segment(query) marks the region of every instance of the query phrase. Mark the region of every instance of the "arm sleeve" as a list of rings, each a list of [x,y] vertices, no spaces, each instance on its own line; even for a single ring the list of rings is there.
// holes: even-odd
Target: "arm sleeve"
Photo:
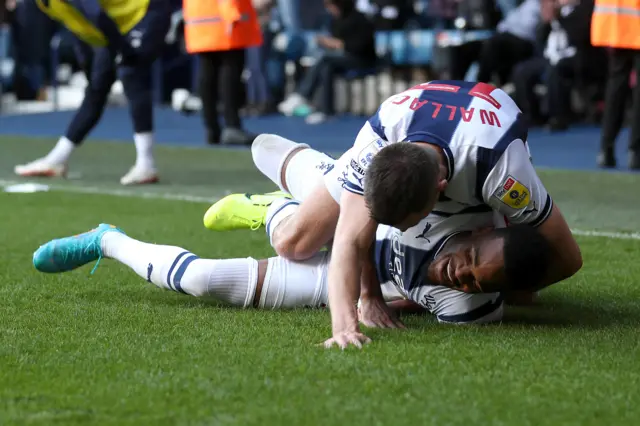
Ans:
[[[104,11],[97,0],[79,0],[78,3],[83,14],[99,29],[100,29],[108,40],[110,46],[121,49],[127,44],[124,36],[120,31],[117,25]]]
[[[542,224],[550,214],[553,203],[544,186],[538,176],[533,166],[528,148],[525,142],[519,139],[513,141],[499,158],[483,184],[482,191],[483,198],[486,203],[505,217],[509,222],[517,224],[528,224],[535,226]]]
[[[350,150],[352,157],[348,159],[348,163],[345,178],[343,184],[344,189],[360,195],[364,195],[364,181],[367,168],[371,162],[372,158],[385,146],[391,143],[384,140],[375,134],[368,122],[367,122],[358,135],[354,144],[354,148]]]

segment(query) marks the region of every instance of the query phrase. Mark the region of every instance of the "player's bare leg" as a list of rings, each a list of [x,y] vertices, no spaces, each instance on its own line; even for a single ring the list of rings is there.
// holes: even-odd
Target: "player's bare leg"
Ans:
[[[339,214],[339,206],[328,191],[323,180],[324,174],[333,168],[335,160],[303,144],[299,144],[274,135],[263,135],[254,142],[252,152],[255,164],[260,170],[283,190],[291,194],[300,204],[289,201],[274,202],[267,210],[266,221],[267,231],[272,245],[279,255],[294,260],[301,260],[309,258],[322,249],[333,237]]]
[[[324,183],[320,182],[314,190],[314,195],[298,205],[292,205],[289,211],[286,206],[281,211],[276,210],[277,205],[271,206],[267,214],[267,228],[269,233],[271,244],[279,255],[292,260],[301,260],[309,258],[326,246],[333,238],[339,214],[339,206],[334,200],[326,189]]]
[[[306,259],[319,251],[333,236],[340,208],[325,187],[323,180],[323,175],[333,169],[335,160],[323,153],[310,149],[307,145],[294,142],[278,136],[265,134],[257,137],[252,147],[252,155],[257,168],[278,186],[282,190],[292,195],[294,201],[273,193],[264,195],[236,194],[226,197],[213,205],[205,215],[204,221],[207,228],[214,230],[225,230],[251,228],[257,229],[265,225],[271,242],[279,255],[296,260]]]

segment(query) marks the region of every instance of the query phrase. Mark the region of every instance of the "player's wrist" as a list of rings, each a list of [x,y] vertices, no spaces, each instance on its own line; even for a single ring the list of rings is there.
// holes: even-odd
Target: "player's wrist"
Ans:
[[[364,288],[361,290],[360,301],[362,303],[370,303],[368,302],[383,300],[383,297],[381,292],[378,287],[377,291],[374,289]]]
[[[332,309],[332,329],[334,334],[342,332],[346,332],[359,331],[359,325],[357,311],[357,306],[353,304],[354,305],[342,306],[337,309]]]

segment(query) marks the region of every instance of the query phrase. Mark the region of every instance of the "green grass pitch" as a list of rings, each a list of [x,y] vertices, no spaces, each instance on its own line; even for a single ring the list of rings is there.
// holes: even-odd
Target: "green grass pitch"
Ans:
[[[640,232],[639,175],[540,170],[543,180],[576,231],[586,264],[577,276],[542,293],[540,306],[508,310],[501,325],[478,327],[441,326],[427,316],[406,317],[408,331],[365,330],[375,341],[363,350],[327,351],[316,346],[330,335],[329,312],[316,310],[281,312],[234,309],[155,288],[113,261],[103,261],[93,276],[89,266],[64,275],[37,274],[30,261],[34,250],[49,239],[85,231],[103,221],[117,224],[132,236],[152,242],[179,245],[205,257],[260,257],[272,255],[263,232],[212,233],[203,228],[202,216],[209,202],[229,192],[268,191],[274,188],[253,170],[248,152],[160,147],[157,151],[163,183],[147,188],[120,188],[118,180],[133,160],[130,144],[88,143],[73,160],[70,180],[53,180],[50,193],[0,195],[0,425],[457,425],[636,425],[640,423],[640,240],[588,236],[590,231]],[[19,182],[11,173],[13,165],[44,153],[52,141],[5,138],[0,140],[0,183]]]

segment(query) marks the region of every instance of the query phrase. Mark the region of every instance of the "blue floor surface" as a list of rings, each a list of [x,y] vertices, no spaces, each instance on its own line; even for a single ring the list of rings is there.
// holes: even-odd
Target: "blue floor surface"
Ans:
[[[536,166],[567,169],[596,170],[595,157],[599,144],[599,127],[575,127],[566,132],[550,134],[542,130],[534,129],[529,133],[529,142]],[[299,142],[304,142],[319,150],[332,152],[343,151],[349,147],[365,119],[361,117],[342,117],[331,120],[323,124],[312,126],[305,124],[302,119],[277,116],[260,118],[247,118],[244,122],[246,129],[255,133],[275,133]],[[159,108],[155,111],[156,139],[158,143],[189,146],[204,146],[204,133],[200,115],[186,117],[169,109]],[[0,135],[17,135],[31,137],[59,137],[64,131],[72,116],[72,111],[15,116],[0,115]],[[123,108],[109,108],[100,123],[91,135],[91,139],[118,141],[132,141],[132,129],[127,110]],[[626,164],[628,130],[624,129],[618,140],[617,155],[620,166]]]

